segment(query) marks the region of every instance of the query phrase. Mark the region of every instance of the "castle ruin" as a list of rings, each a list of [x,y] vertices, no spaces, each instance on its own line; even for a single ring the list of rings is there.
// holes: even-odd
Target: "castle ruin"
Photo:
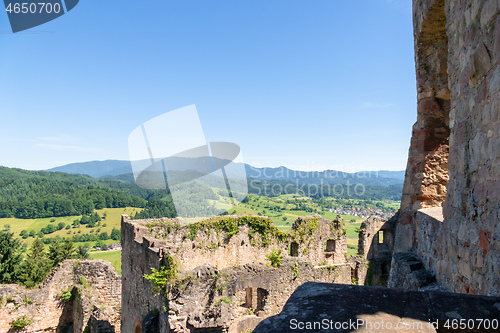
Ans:
[[[132,220],[127,216],[122,217],[122,240],[123,244],[122,261],[123,287],[122,304],[122,331],[127,332],[209,332],[240,332],[253,329],[262,319],[279,313],[292,292],[300,285],[308,281],[351,284],[351,264],[346,261],[347,242],[342,218],[331,222],[319,216],[298,217],[289,233],[281,231],[267,217],[249,216],[230,216],[215,218],[193,224],[182,226],[179,219]],[[155,291],[152,284],[144,276],[151,273],[152,268],[159,270],[163,267],[173,265],[180,273],[169,290]],[[282,262],[277,265],[270,258],[274,255]]]

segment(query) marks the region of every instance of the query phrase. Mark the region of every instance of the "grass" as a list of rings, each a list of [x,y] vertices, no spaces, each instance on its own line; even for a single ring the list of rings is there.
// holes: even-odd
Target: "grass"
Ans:
[[[107,208],[95,211],[103,218],[104,214],[107,214],[106,218],[101,221],[99,226],[92,228],[87,228],[84,224],[77,228],[63,229],[44,236],[47,237],[53,237],[57,236],[64,237],[70,237],[81,231],[80,234],[89,234],[92,229],[101,228],[100,233],[105,232],[109,235],[114,227],[120,230],[121,224],[121,215],[126,214],[132,216],[138,211],[142,210],[142,208],[136,208],[129,207],[125,208]],[[81,219],[81,215],[79,216],[55,217],[51,218],[31,219],[3,218],[0,219],[0,228],[3,229],[4,225],[8,224],[11,226],[10,230],[17,238],[22,230],[39,232],[43,228],[50,224],[56,225],[61,222],[65,223],[67,225],[71,225],[75,219]],[[33,242],[35,238],[29,237],[23,240],[28,246]],[[116,241],[109,240],[104,243],[113,243]],[[106,227],[102,226],[106,223]],[[71,234],[67,234],[69,230]],[[50,220],[56,220],[53,222]],[[79,246],[81,243],[77,243]]]
[[[361,221],[359,222],[346,222],[347,240],[347,244],[348,248],[347,250],[347,254],[351,256],[357,255],[358,251],[358,234],[355,230],[355,229],[360,227],[361,225]]]
[[[95,252],[91,252],[89,256],[93,259],[100,259],[111,262],[111,263],[119,275],[121,275],[121,251],[99,251]]]

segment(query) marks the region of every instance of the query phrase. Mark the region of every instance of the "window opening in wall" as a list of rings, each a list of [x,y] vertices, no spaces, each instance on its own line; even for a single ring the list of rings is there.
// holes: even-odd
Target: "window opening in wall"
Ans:
[[[384,235],[382,230],[381,229],[378,233],[378,242],[379,244],[383,244],[384,240]]]
[[[381,268],[381,275],[384,276],[388,276],[390,271],[390,263],[385,262],[387,263],[382,263]]]
[[[295,242],[292,242],[290,245],[290,256],[298,257],[299,251],[299,244]]]
[[[327,240],[326,245],[326,251],[329,252],[334,252],[335,250],[336,243],[335,245],[335,240]]]
[[[268,293],[268,291],[262,288],[257,288],[257,303],[256,312],[262,311],[263,310],[267,299]]]

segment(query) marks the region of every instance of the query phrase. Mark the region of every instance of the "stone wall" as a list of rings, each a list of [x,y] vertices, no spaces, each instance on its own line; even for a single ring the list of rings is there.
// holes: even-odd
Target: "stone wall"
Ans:
[[[367,273],[369,275],[360,279],[368,284],[374,286],[387,286],[389,275],[394,244],[395,226],[399,213],[398,213],[389,220],[374,216],[369,217],[367,220],[363,221],[360,228],[360,232],[358,236],[358,252],[360,256],[369,262]]]
[[[26,316],[33,323],[18,332],[83,332],[85,328],[89,327],[89,333],[120,333],[119,319],[121,302],[121,280],[110,263],[102,260],[87,260],[83,261],[69,260],[60,264],[40,288],[29,289],[16,285],[0,285],[0,332],[10,332],[13,321],[22,316]],[[73,301],[65,301],[60,298],[63,291],[72,291]]]
[[[221,331],[239,332],[255,327],[262,318],[278,313],[295,288],[305,281],[351,283],[351,265],[346,260],[347,242],[342,218],[331,222],[319,216],[299,217],[289,233],[282,232],[272,225],[272,221],[259,217],[232,216],[217,218],[190,225],[183,226],[178,219],[132,220],[125,214],[122,218],[122,272],[123,276],[122,307],[122,330],[128,332],[170,331],[174,332]],[[162,292],[155,294],[151,285],[143,276],[151,273],[151,268],[161,269],[167,256],[173,257],[181,273],[167,296]],[[267,257],[273,251],[281,251],[283,264],[278,267],[269,267],[270,261]],[[230,233],[216,226],[219,221],[237,221],[238,227]],[[256,218],[256,224],[240,223],[246,218]],[[266,230],[264,235],[258,230]]]
[[[370,216],[367,220],[363,221],[360,228],[360,232],[358,236],[358,253],[365,259],[370,259],[384,258],[388,256],[392,253],[393,245],[393,240],[392,229],[387,219],[381,218],[382,217]]]
[[[298,286],[308,281],[315,281],[333,283],[351,283],[351,266],[347,264],[328,266],[314,266],[306,261],[288,256],[279,268],[273,268],[259,264],[247,264],[242,266],[218,270],[213,266],[207,265],[201,266],[192,271],[191,278],[175,286],[170,298],[169,315],[169,324],[172,332],[225,331],[238,333],[253,328],[262,320],[270,316],[278,314],[290,296]]]
[[[164,308],[165,303],[152,291],[152,286],[148,281],[144,279],[144,274],[151,274],[151,268],[160,269],[160,261],[163,255],[158,246],[166,246],[166,242],[156,242],[148,240],[148,229],[141,225],[131,222],[129,216],[122,216],[121,230],[122,254],[122,310],[121,325],[123,332],[140,332],[143,325],[143,318],[147,317],[148,313],[155,311],[160,311],[164,313]],[[159,323],[162,332],[168,332],[166,321]],[[135,331],[137,327],[140,331]]]
[[[439,285],[454,292],[490,295],[500,295],[500,148],[500,15],[500,3],[496,0],[414,0],[414,21],[415,51],[418,97],[418,120],[414,126],[401,207],[402,212],[398,222],[395,244],[395,253],[411,252],[416,255],[430,273],[435,274]],[[438,223],[418,215],[420,209],[443,206],[443,223]],[[391,278],[397,287],[398,278]],[[446,200],[444,200],[444,186],[446,186]]]
[[[451,87],[451,101],[450,124],[451,129],[449,166],[450,180],[448,187],[448,194],[443,211],[444,219],[442,237],[443,249],[448,255],[437,262],[437,277],[439,282],[452,291],[490,295],[500,295],[500,117],[500,19],[499,14],[500,4],[497,0],[479,1],[450,1],[446,2],[447,28],[450,46],[449,61],[449,79]]]
[[[263,246],[263,240],[260,233],[250,230],[249,225],[244,224],[239,227],[239,232],[233,236],[229,237],[223,232],[217,230],[210,226],[200,226],[196,231],[192,231],[191,226],[181,226],[181,222],[177,219],[140,220],[131,222],[127,216],[123,218],[136,225],[137,231],[134,237],[137,242],[142,242],[141,237],[145,238],[152,248],[160,248],[176,257],[184,270],[190,270],[201,265],[210,264],[220,269],[240,265],[251,262],[264,264],[268,262],[266,256],[272,248],[279,250],[286,254],[290,254],[292,243],[294,256],[305,259],[315,264],[325,261],[330,264],[346,262],[345,254],[347,250],[347,242],[343,226],[343,219],[339,216],[336,221],[330,222],[318,215],[306,217],[299,217],[292,226],[293,233],[289,233],[288,241],[283,241],[276,237],[269,237],[267,245]],[[229,216],[225,218],[238,218],[238,216]]]

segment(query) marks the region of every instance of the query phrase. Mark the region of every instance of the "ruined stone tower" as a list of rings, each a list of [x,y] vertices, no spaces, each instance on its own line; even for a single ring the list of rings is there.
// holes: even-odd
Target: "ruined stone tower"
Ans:
[[[413,0],[415,55],[418,98],[417,109],[417,121],[413,128],[400,214],[397,228],[389,287],[423,288],[435,278],[440,286],[453,292],[500,296],[500,65],[500,2],[496,0]],[[415,276],[408,261],[419,261],[428,274],[424,280]]]

